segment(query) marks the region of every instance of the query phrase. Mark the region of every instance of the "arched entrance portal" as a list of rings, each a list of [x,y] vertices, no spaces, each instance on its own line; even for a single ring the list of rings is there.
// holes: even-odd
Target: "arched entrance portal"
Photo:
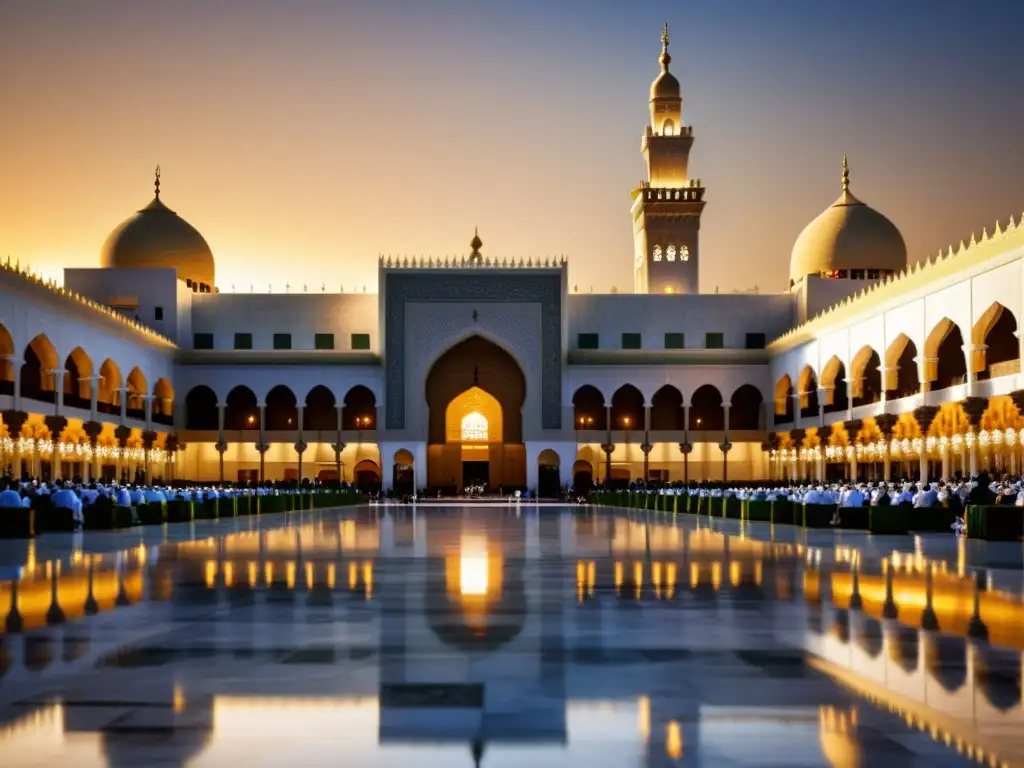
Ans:
[[[537,495],[542,498],[558,498],[560,489],[560,476],[559,472],[560,460],[559,456],[554,450],[544,449],[538,457],[538,482]]]
[[[458,493],[470,485],[484,486],[487,491],[509,490],[526,486],[525,448],[522,443],[522,407],[525,397],[525,379],[516,361],[501,347],[479,336],[473,336],[448,349],[433,365],[426,379],[426,396],[429,412],[428,457],[427,478],[429,487],[448,493]]]
[[[403,449],[394,453],[393,474],[393,489],[397,495],[412,495],[415,491],[414,459],[410,451]]]

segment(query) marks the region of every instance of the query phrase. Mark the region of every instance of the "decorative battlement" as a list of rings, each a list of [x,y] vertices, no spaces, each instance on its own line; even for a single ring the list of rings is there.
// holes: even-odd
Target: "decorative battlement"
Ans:
[[[521,257],[519,260],[503,258],[502,260],[461,256],[445,256],[444,261],[439,256],[436,260],[431,256],[403,256],[379,255],[379,266],[384,269],[549,269],[561,269],[566,267],[568,262],[565,256],[538,258],[535,262],[531,256],[524,261]]]
[[[646,136],[650,138],[693,138],[693,130],[692,126],[680,126],[677,131],[670,133],[664,133],[656,132],[649,124],[646,128]]]
[[[95,312],[125,325],[157,342],[172,348],[177,347],[174,342],[151,328],[120,313],[108,306],[87,298],[76,292],[70,291],[52,279],[47,280],[37,273],[31,272],[29,267],[22,268],[19,261],[12,265],[9,256],[4,264],[0,264],[0,272],[16,277],[31,285],[47,290],[54,295],[86,307]]]
[[[936,255],[907,266],[900,272],[886,277],[846,298],[774,340],[769,346],[777,351],[782,347],[788,347],[801,342],[820,326],[859,312],[867,307],[862,302],[879,303],[924,285],[929,281],[955,272],[992,256],[996,250],[1024,246],[1024,213],[1018,225],[1012,215],[1005,227],[997,220],[992,235],[984,226],[980,239],[972,232],[969,243],[961,240],[957,249],[951,245],[946,252],[940,251]]]
[[[645,184],[641,187],[641,193],[645,202],[702,202],[704,191],[700,179],[691,179],[689,187],[677,188],[652,187]]]

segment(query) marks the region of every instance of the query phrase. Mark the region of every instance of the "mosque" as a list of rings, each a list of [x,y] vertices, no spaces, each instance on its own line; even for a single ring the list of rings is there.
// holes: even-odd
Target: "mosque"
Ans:
[[[476,234],[464,258],[379,262],[379,294],[218,292],[214,255],[205,238],[161,198],[159,168],[153,200],[115,229],[102,247],[101,267],[65,270],[62,286],[9,262],[0,269],[0,467],[45,477],[134,477],[215,480],[336,479],[390,489],[530,488],[545,496],[568,484],[646,478],[657,481],[920,476],[927,478],[985,467],[1018,469],[1024,398],[1017,317],[1022,311],[1024,232],[1012,219],[966,235],[957,247],[910,263],[898,227],[854,195],[844,159],[839,197],[794,238],[788,291],[774,294],[700,294],[700,223],[707,190],[688,170],[695,131],[684,122],[680,82],[671,72],[667,27],[641,145],[649,178],[633,191],[634,293],[576,294],[567,283],[567,263],[491,257]]]

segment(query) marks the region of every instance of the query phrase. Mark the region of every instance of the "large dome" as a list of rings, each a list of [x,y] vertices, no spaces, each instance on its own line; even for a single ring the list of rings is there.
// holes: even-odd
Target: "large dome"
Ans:
[[[887,218],[859,200],[849,190],[848,166],[844,157],[842,194],[838,200],[807,225],[796,240],[791,256],[790,275],[791,283],[799,281],[809,275],[846,271],[849,278],[849,270],[878,270],[885,273],[902,270],[907,264],[907,251],[905,243],[897,227]]]
[[[210,286],[214,286],[215,266],[211,249],[201,234],[160,200],[159,168],[156,177],[156,193],[154,199],[144,208],[118,226],[108,237],[102,248],[102,263],[104,267],[127,268],[174,268],[179,279]]]

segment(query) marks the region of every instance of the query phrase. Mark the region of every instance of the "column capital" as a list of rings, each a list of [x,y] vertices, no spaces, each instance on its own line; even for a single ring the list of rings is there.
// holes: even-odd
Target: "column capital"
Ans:
[[[688,442],[682,442],[678,444],[679,449],[682,454],[687,455],[691,453],[693,449],[693,445]]]
[[[269,443],[263,442],[256,442],[255,446],[257,450],[261,455],[266,453],[269,449],[270,446]]]
[[[653,448],[652,444],[645,442],[640,447],[642,451],[645,455],[649,454]]]
[[[615,448],[614,444],[608,443],[601,445],[601,448],[609,457]]]
[[[142,439],[144,450],[151,450],[157,437],[157,433],[152,431],[144,431],[142,434]]]
[[[51,434],[51,436],[54,441],[58,441],[61,432],[66,428],[68,421],[66,417],[54,415],[45,416],[44,420]]]
[[[926,436],[929,429],[939,411],[939,406],[920,406],[913,410],[913,414],[921,430],[922,435]]]
[[[988,402],[987,398],[979,397],[968,397],[960,402],[967,416],[972,427],[979,427],[981,418],[988,406]]]
[[[226,440],[220,440],[215,444],[215,448],[222,456],[226,452],[228,448],[228,444]]]
[[[342,442],[338,442],[331,445],[332,448],[336,454],[342,453],[347,446],[347,444]]]
[[[83,430],[88,437],[91,445],[95,447],[99,436],[102,432],[103,426],[102,422],[92,421],[83,422]]]
[[[308,445],[305,441],[299,440],[294,444],[294,448],[297,454],[301,455],[308,449]]]

